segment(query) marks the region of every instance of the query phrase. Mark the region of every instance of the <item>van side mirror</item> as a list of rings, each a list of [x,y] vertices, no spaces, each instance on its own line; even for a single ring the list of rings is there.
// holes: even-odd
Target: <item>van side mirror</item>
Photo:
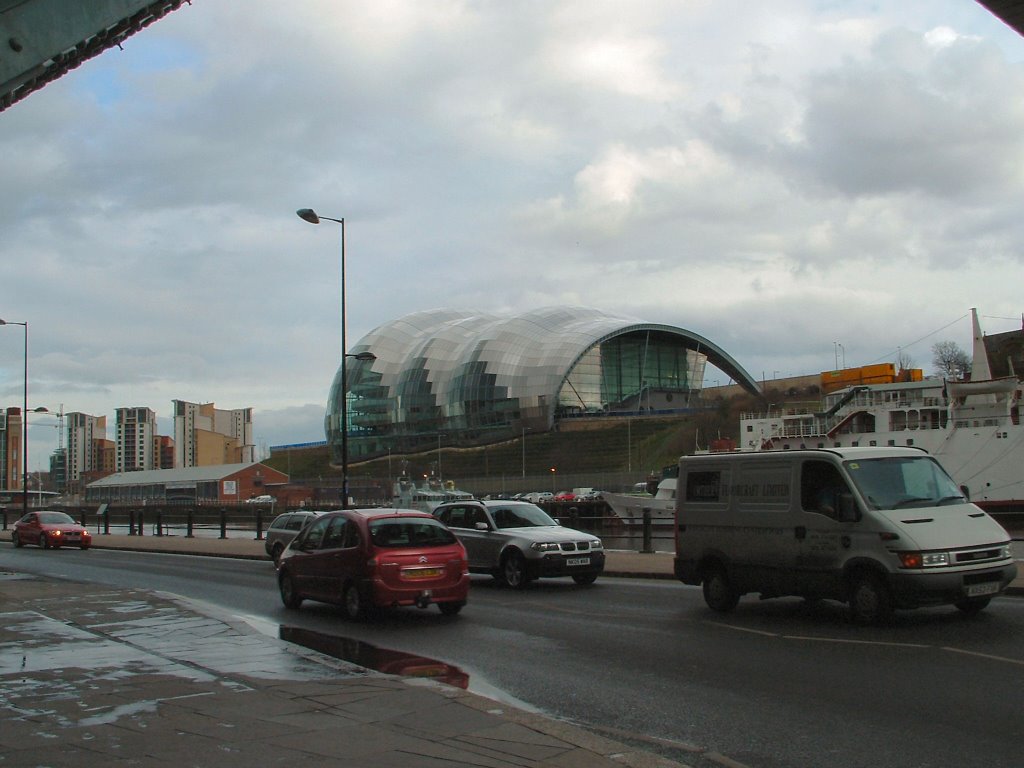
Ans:
[[[487,523],[483,522],[476,522],[474,526],[476,530],[483,531],[488,531],[489,527]]]
[[[860,518],[854,501],[853,495],[849,493],[843,493],[839,495],[838,521],[843,522],[855,522]]]

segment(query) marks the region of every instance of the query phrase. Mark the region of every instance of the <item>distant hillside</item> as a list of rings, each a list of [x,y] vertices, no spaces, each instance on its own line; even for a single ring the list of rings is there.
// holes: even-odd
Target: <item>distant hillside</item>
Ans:
[[[710,441],[722,438],[738,439],[739,413],[759,409],[755,399],[743,393],[708,404],[704,410],[685,415],[567,420],[560,423],[558,431],[525,435],[525,458],[522,441],[516,439],[483,447],[463,449],[444,447],[440,450],[441,476],[453,479],[461,487],[476,492],[481,488],[511,490],[512,486],[572,488],[586,485],[614,491],[609,482],[601,482],[602,475],[615,476],[617,485],[635,481],[675,463],[679,456],[709,447]],[[340,469],[331,465],[327,447],[279,452],[263,463],[287,473],[295,483],[332,483],[340,478]],[[387,458],[349,464],[351,486],[371,480],[390,483],[402,470],[404,461],[412,478],[436,473],[438,461],[438,450]],[[785,393],[777,393],[776,403],[786,399]]]

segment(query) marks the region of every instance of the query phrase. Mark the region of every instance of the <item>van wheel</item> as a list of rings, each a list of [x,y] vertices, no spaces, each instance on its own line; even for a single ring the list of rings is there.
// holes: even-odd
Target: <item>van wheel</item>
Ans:
[[[703,594],[707,605],[713,610],[720,612],[730,612],[737,606],[740,596],[730,581],[724,567],[716,566],[705,574],[703,581]]]
[[[849,594],[849,603],[850,615],[854,622],[861,625],[870,625],[882,623],[891,618],[894,609],[892,599],[888,589],[880,577],[873,573],[865,572],[855,576]]]
[[[983,610],[990,603],[991,597],[985,597],[981,598],[974,598],[961,600],[955,603],[955,607],[968,616],[974,616]]]

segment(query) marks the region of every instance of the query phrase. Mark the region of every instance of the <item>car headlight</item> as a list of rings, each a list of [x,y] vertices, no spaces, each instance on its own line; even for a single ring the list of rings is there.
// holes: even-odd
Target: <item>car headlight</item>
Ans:
[[[532,549],[539,552],[558,551],[560,548],[558,542],[536,542],[530,545]]]
[[[898,554],[902,568],[925,568],[949,566],[951,562],[949,552],[900,552]]]
[[[596,550],[603,549],[603,545],[602,540],[596,539],[590,541],[590,550]]]

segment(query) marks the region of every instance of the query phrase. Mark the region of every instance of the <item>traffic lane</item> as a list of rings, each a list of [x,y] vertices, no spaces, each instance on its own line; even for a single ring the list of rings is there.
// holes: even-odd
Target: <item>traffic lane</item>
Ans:
[[[1024,616],[1014,600],[997,601],[992,615],[968,619],[952,609],[902,614],[892,627],[864,629],[850,625],[841,605],[788,600],[743,602],[735,613],[722,618],[704,608],[700,591],[667,582],[605,580],[583,590],[563,581],[540,582],[524,593],[501,589],[475,579],[470,603],[457,627],[438,628],[415,613],[393,613],[355,630],[363,640],[418,648],[421,654],[450,661],[488,683],[551,714],[716,751],[749,765],[819,766],[827,758],[831,766],[864,766],[866,756],[874,766],[948,765],[950,735],[969,725],[976,754],[961,761],[962,765],[1017,765],[1019,749],[1015,736],[1020,710],[1020,681],[1006,677],[1020,669],[1019,637]],[[1007,654],[1001,661],[977,654],[970,646],[951,647],[965,631],[972,644],[992,643]],[[987,641],[971,637],[970,622],[985,629]]]
[[[954,610],[900,613],[891,628],[852,628],[839,604],[744,600],[736,612],[721,617],[705,609],[698,590],[667,582],[603,579],[591,588],[579,588],[566,580],[542,581],[522,593],[496,588],[491,580],[475,578],[469,606],[457,620],[449,621],[435,612],[393,611],[373,622],[346,623],[336,608],[308,602],[300,612],[281,608],[269,564],[127,553],[21,552],[19,558],[70,578],[88,578],[87,572],[118,585],[166,589],[281,623],[294,623],[444,660],[470,672],[472,681],[488,683],[543,710],[602,727],[613,726],[715,750],[750,765],[820,765],[826,755],[831,765],[862,765],[868,755],[874,765],[946,765],[949,752],[947,727],[962,735],[964,722],[971,724],[962,765],[1015,765],[1016,745],[1002,737],[1015,732],[1020,701],[1019,671],[1006,674],[1002,667],[1019,662],[1014,641],[1022,627],[1018,600],[996,600],[988,613],[966,621]],[[946,650],[962,635],[976,644],[978,627],[987,628],[989,650],[1009,650],[1007,661]],[[957,653],[955,662],[935,659],[943,654]],[[1009,713],[993,705],[1010,702]],[[944,702],[935,712],[929,703]]]

